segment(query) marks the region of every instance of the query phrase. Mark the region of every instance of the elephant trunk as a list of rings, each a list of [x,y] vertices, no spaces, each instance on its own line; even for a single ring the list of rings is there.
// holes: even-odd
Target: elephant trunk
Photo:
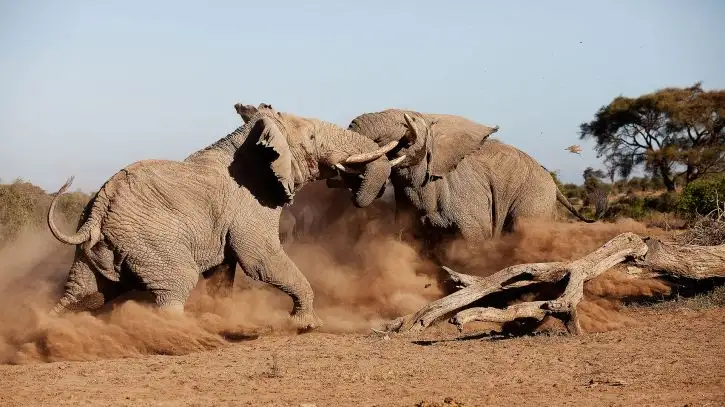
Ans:
[[[331,131],[323,132],[327,137],[318,137],[320,161],[329,163],[346,172],[350,171],[350,167],[365,166],[359,171],[360,175],[352,175],[353,178],[360,177],[352,183],[353,197],[353,203],[358,207],[364,207],[370,205],[376,198],[380,196],[391,172],[391,163],[384,154],[396,146],[397,142],[381,147],[373,141],[356,132],[330,126]]]
[[[360,186],[357,190],[354,197],[354,204],[358,207],[364,207],[370,204],[381,195],[391,171],[390,163],[385,156],[383,156],[372,162],[367,165]]]

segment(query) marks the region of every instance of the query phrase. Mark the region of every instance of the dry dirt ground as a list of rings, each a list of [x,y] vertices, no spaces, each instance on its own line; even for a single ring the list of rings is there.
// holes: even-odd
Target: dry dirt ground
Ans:
[[[634,325],[603,333],[592,333],[577,337],[552,335],[497,340],[475,336],[465,340],[453,340],[457,335],[446,326],[436,327],[416,339],[397,337],[386,339],[378,335],[311,333],[293,336],[267,336],[234,343],[214,350],[191,353],[183,356],[157,356],[77,362],[36,363],[24,365],[0,365],[0,406],[109,406],[234,406],[243,405],[298,406],[306,404],[320,406],[358,405],[367,406],[539,405],[544,406],[585,405],[628,406],[723,406],[725,400],[725,308],[697,309],[685,308],[664,310],[633,308],[624,311],[636,321]]]

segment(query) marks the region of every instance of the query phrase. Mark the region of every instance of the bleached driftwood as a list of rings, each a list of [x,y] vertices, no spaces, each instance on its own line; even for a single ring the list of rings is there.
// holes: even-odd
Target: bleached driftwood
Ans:
[[[584,283],[621,263],[653,270],[662,275],[698,280],[716,277],[725,277],[725,245],[713,246],[680,245],[664,243],[655,238],[644,238],[632,233],[624,233],[615,237],[593,252],[582,258],[568,262],[534,263],[511,266],[487,277],[479,277],[458,273],[444,266],[449,278],[460,290],[430,303],[414,314],[402,317],[390,322],[386,327],[388,332],[414,332],[421,331],[443,316],[459,310],[486,296],[516,288],[521,288],[541,283],[557,283],[568,277],[564,293],[554,300],[525,302],[502,308],[491,307],[466,309],[459,312],[449,320],[460,328],[464,324],[474,321],[504,323],[526,318],[541,321],[547,314],[564,320],[570,333],[578,334],[582,332],[577,315],[577,308],[584,295]]]

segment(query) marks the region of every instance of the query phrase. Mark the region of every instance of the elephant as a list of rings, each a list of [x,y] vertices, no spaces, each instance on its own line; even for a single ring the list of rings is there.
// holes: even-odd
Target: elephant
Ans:
[[[287,206],[283,209],[280,224],[280,235],[283,243],[291,243],[300,239],[307,239],[318,236],[332,224],[341,219],[350,208],[346,205],[349,200],[349,194],[340,187],[342,180],[327,178],[326,183],[321,181],[311,183],[307,185],[295,195],[296,199],[293,205]],[[247,123],[249,116],[242,110],[237,112],[242,117],[242,123]],[[347,181],[361,183],[363,176],[348,177]],[[260,103],[258,109],[272,108],[269,104]],[[375,198],[381,198],[386,190],[384,186]],[[343,171],[337,175],[343,176],[350,171]],[[393,143],[385,148],[392,148]],[[336,169],[340,169],[339,163]]]
[[[65,244],[76,245],[75,257],[69,271],[63,293],[50,312],[52,316],[74,311],[92,311],[133,288],[151,292],[159,309],[177,314],[183,313],[185,303],[200,277],[220,273],[233,283],[237,263],[249,277],[274,286],[293,298],[290,320],[299,329],[314,329],[322,324],[313,307],[314,294],[309,282],[283,250],[279,236],[281,209],[292,203],[295,193],[309,182],[336,176],[338,168],[357,169],[366,176],[351,198],[357,207],[366,207],[382,192],[390,174],[391,164],[385,154],[391,147],[381,148],[368,138],[325,121],[279,112],[269,105],[261,104],[257,107],[236,103],[236,112],[247,118],[246,123],[224,137],[180,161],[151,159],[134,162],[111,176],[85,208],[75,234],[66,234],[54,223],[53,214],[58,199],[72,184],[74,177],[70,177],[54,196],[47,214],[47,223],[54,237]]]
[[[559,190],[551,174],[529,155],[490,136],[498,131],[498,126],[487,126],[457,115],[424,113],[400,109],[387,109],[382,111],[362,114],[352,120],[347,129],[361,134],[382,145],[397,141],[398,145],[387,154],[396,165],[391,172],[391,180],[395,195],[397,220],[405,213],[413,213],[417,233],[434,246],[444,235],[457,234],[470,244],[477,245],[486,240],[511,231],[516,221],[526,218],[554,218],[557,201],[584,222],[593,222],[580,214]]]

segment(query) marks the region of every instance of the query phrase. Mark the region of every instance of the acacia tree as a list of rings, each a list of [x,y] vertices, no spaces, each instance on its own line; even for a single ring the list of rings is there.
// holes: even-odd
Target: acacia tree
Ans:
[[[618,172],[623,177],[628,177],[636,167],[642,166],[648,174],[659,176],[669,192],[674,190],[677,177],[681,177],[686,184],[706,174],[725,171],[725,90],[704,91],[699,83],[687,88],[665,88],[634,98],[620,96],[598,110],[593,121],[580,124],[580,139],[593,138],[596,142],[597,157],[603,157],[607,167]]]

